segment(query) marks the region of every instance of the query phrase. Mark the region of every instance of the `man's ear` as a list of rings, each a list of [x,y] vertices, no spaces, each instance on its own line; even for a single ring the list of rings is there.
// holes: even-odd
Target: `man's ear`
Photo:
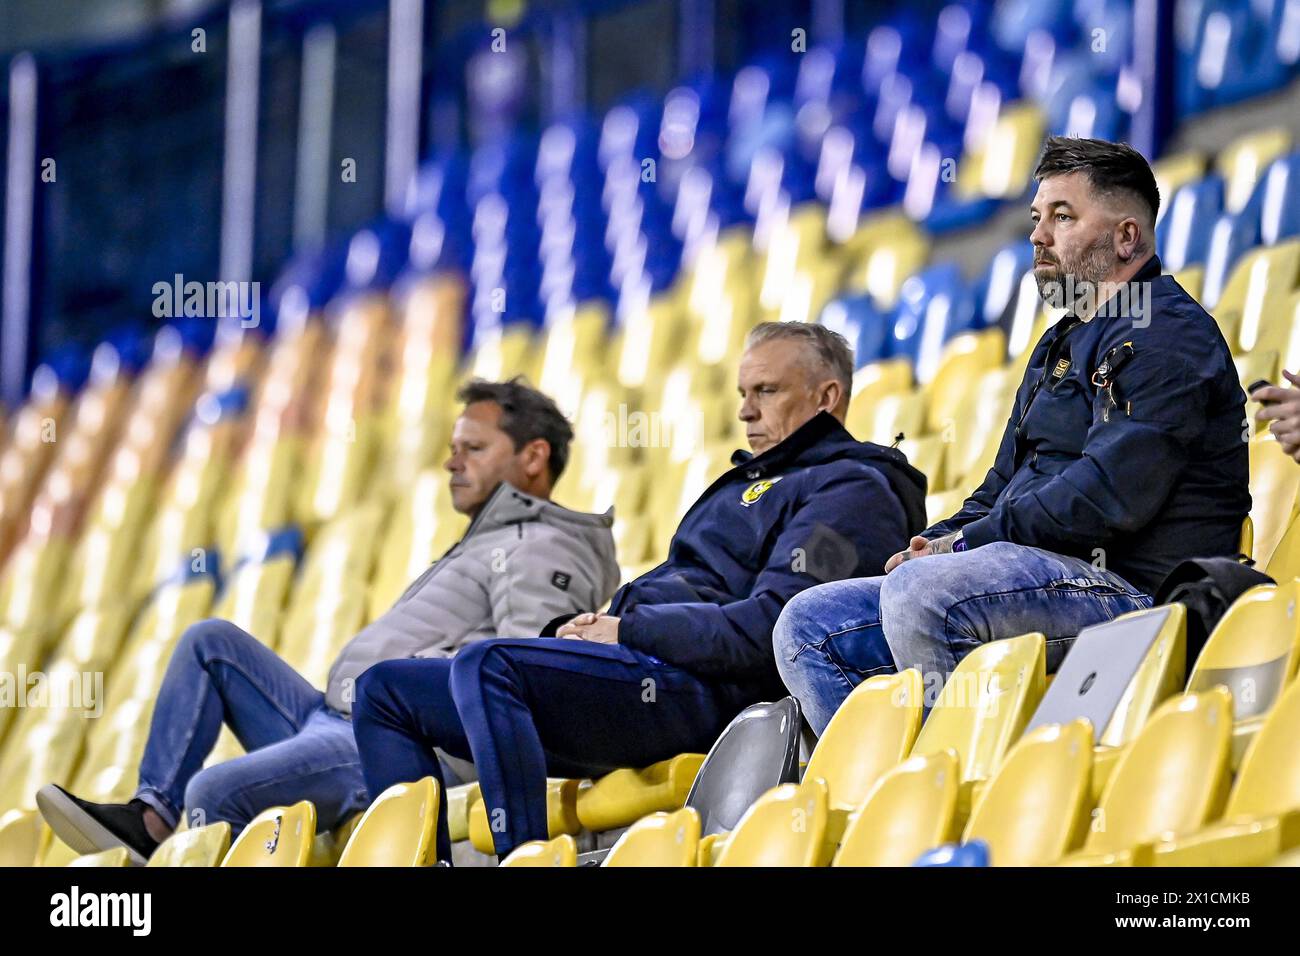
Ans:
[[[551,450],[549,442],[544,438],[537,438],[527,442],[520,452],[523,468],[526,475],[531,478],[536,478],[548,470]]]
[[[831,380],[824,383],[819,390],[818,399],[818,411],[824,410],[834,414],[846,397],[845,391],[839,380]]]
[[[1116,254],[1120,261],[1126,263],[1131,262],[1136,256],[1143,245],[1144,231],[1142,224],[1134,217],[1128,217],[1116,225],[1114,234]]]

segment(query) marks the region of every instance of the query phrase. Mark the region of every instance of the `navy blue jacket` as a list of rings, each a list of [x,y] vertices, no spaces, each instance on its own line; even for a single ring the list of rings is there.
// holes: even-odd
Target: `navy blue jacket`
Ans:
[[[1214,319],[1169,276],[1162,275],[1159,260],[1153,255],[1134,277],[1129,296],[1111,298],[1086,324],[1069,315],[1047,330],[1032,353],[992,469],[957,514],[923,532],[929,539],[961,528],[968,548],[1004,540],[1078,557],[1111,570],[1150,595],[1173,566],[1186,558],[1235,555],[1243,521],[1250,507],[1245,397],[1228,347]],[[1092,377],[1112,349],[1120,349],[1111,390],[1095,385]]]
[[[732,468],[716,479],[685,515],[673,537],[666,562],[623,586],[615,595],[608,613],[621,618],[618,642],[711,681],[734,686],[738,703],[778,698],[786,694],[775,667],[771,638],[773,627],[785,603],[800,590],[829,581],[883,573],[883,564],[925,526],[925,479],[898,450],[856,441],[832,415],[821,412],[776,446],[757,456],[737,451]]]

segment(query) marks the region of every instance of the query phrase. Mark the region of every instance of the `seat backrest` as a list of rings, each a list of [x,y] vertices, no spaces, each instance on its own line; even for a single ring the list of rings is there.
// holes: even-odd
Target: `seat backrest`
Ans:
[[[909,866],[924,852],[950,839],[959,786],[959,759],[953,751],[945,750],[910,758],[886,773],[877,783],[859,809],[851,816],[832,866]]]
[[[434,846],[439,808],[439,783],[432,777],[426,777],[415,783],[401,783],[391,786],[371,804],[352,833],[338,861],[339,867],[364,867],[387,866],[397,867],[430,866],[435,862]]]
[[[169,837],[156,849],[147,862],[147,867],[215,867],[221,864],[229,849],[231,842],[231,825],[223,820],[215,823],[193,829],[180,830]]]
[[[1098,804],[1084,848],[1091,853],[1111,853],[1196,829],[1213,816],[1224,793],[1231,734],[1231,696],[1225,688],[1216,687],[1202,693],[1181,695],[1163,704],[1119,759]]]
[[[1224,819],[1278,815],[1300,808],[1300,682],[1292,682],[1274,706],[1245,753],[1225,810]]]
[[[316,814],[314,805],[308,801],[301,801],[288,807],[271,808],[258,815],[243,830],[220,865],[223,867],[303,867],[307,865],[315,836]]]
[[[657,812],[644,817],[627,830],[613,846],[601,864],[605,867],[679,867],[696,865],[701,828],[699,814],[689,806],[671,813]]]
[[[530,867],[541,868],[564,867],[577,867],[577,854],[576,843],[572,835],[562,834],[552,839],[545,841],[537,840],[526,843],[518,847],[501,862],[501,867]]]
[[[1012,742],[1018,738],[1046,689],[1045,637],[1039,632],[987,643],[968,654],[949,677],[917,738],[912,753],[924,755],[950,749],[959,755],[961,781],[985,780],[995,769]]]
[[[1249,441],[1250,490],[1252,497],[1251,517],[1253,525],[1253,557],[1257,566],[1267,566],[1294,513],[1298,490],[1300,486],[1300,470],[1292,459],[1283,452],[1280,445],[1271,433],[1264,432]]]
[[[768,791],[746,812],[729,838],[715,865],[722,867],[807,867],[815,865],[819,857],[829,814],[827,791],[822,781],[815,779],[796,784],[783,784]]]
[[[35,865],[41,843],[42,819],[38,811],[17,809],[0,815],[0,867],[26,867]]]
[[[923,708],[921,674],[915,668],[899,673],[872,677],[855,688],[834,714],[812,753],[803,775],[805,779],[820,778],[826,783],[832,806],[851,809],[859,805],[881,774],[895,766],[909,754],[920,728]]]
[[[79,856],[66,865],[72,867],[109,867],[113,868],[130,866],[129,853],[125,847],[118,846],[101,852]]]
[[[1300,517],[1292,516],[1270,559],[1264,567],[1267,574],[1278,582],[1291,580],[1300,576]],[[1300,304],[1300,296],[1297,296],[1297,303]]]
[[[1298,582],[1293,579],[1279,584],[1257,586],[1242,594],[1229,608],[1208,638],[1195,663],[1187,687],[1188,692],[1198,692],[1217,685],[1226,686],[1233,695],[1234,720],[1242,720],[1264,714],[1271,708],[1295,673],[1300,651],[1300,617],[1297,613]]]
[[[714,743],[696,777],[685,803],[700,814],[703,835],[733,830],[752,803],[774,786],[796,780],[801,716],[797,702],[792,696],[776,702],[750,705],[733,720]]]
[[[1092,726],[1083,719],[1066,724],[1048,725],[1031,732],[1013,746],[970,816],[962,841],[983,840],[988,846],[991,863],[1000,866],[1032,866],[1052,864],[1067,852],[1082,833],[1092,764]]]

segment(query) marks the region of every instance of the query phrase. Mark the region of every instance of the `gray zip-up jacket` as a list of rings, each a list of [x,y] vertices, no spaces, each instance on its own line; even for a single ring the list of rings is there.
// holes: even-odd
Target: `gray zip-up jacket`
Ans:
[[[349,641],[331,667],[326,688],[327,706],[350,715],[357,678],[372,665],[385,660],[416,657],[450,657],[466,643],[491,637],[534,637],[557,616],[602,608],[616,589],[620,576],[611,529],[613,514],[584,514],[523,493],[502,482],[472,521],[463,538],[408,587],[392,607]]]

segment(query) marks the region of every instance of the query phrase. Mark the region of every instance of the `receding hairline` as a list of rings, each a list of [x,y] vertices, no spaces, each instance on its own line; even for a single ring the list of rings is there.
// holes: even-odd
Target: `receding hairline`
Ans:
[[[799,322],[766,322],[754,327],[746,336],[745,352],[769,343],[794,342],[802,346],[799,363],[805,370],[810,384],[815,384],[827,376],[843,385],[847,391],[851,390],[853,371],[852,350],[843,336],[821,326]]]

